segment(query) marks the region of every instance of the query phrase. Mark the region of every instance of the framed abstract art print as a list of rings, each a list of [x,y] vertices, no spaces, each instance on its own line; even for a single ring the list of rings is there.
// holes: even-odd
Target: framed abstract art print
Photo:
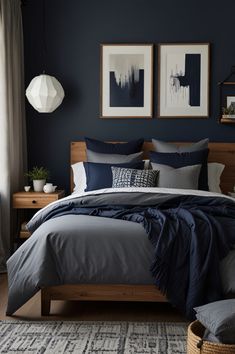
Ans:
[[[159,44],[159,67],[158,78],[159,82],[158,89],[158,117],[163,118],[192,118],[197,117],[201,118],[209,116],[209,43],[193,44]]]
[[[101,47],[101,118],[152,118],[153,74],[153,45],[145,44],[103,44]]]

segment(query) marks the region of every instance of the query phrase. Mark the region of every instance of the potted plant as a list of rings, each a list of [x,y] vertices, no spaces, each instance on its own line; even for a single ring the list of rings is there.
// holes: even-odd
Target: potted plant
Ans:
[[[33,187],[35,192],[42,192],[47,179],[49,178],[49,171],[43,167],[40,167],[34,166],[26,175],[32,182],[33,180]]]
[[[228,106],[230,107],[222,107],[222,111],[223,113],[222,118],[226,118],[233,119],[235,118],[235,107],[234,109],[233,105]]]

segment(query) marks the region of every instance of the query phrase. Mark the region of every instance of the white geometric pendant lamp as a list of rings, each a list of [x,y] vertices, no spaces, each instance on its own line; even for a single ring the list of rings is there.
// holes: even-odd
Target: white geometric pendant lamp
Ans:
[[[29,102],[38,112],[43,113],[50,113],[54,111],[62,102],[65,94],[63,88],[58,80],[54,77],[46,74],[42,74],[33,78],[26,90],[26,96]]]

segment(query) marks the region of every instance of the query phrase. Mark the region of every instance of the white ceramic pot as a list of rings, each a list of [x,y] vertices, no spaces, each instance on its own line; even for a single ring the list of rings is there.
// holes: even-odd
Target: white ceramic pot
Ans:
[[[43,188],[46,182],[45,178],[44,180],[33,180],[33,187],[35,192],[42,192],[43,190]]]

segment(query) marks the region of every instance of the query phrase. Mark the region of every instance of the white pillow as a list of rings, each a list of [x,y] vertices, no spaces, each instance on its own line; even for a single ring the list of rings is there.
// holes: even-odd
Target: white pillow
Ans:
[[[74,188],[73,193],[82,193],[86,189],[87,185],[86,175],[84,166],[83,162],[79,162],[72,165],[71,165],[73,172],[73,179],[75,187]]]
[[[225,167],[226,166],[220,163],[212,162],[214,163],[208,163],[208,181],[209,191],[217,193],[222,193],[220,186],[221,176],[223,171]]]
[[[150,160],[148,159],[143,160],[144,162],[144,170],[146,170],[151,169]]]

